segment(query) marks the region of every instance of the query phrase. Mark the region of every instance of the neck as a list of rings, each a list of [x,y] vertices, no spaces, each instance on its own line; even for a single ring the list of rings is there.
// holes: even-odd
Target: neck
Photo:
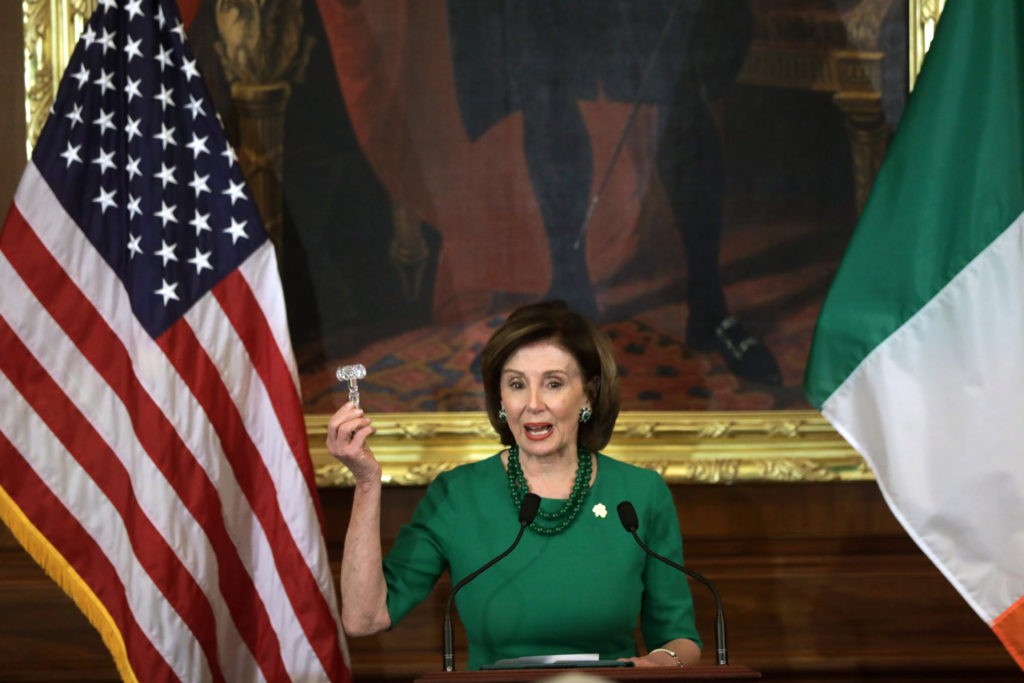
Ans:
[[[519,460],[526,474],[535,474],[539,476],[556,476],[567,473],[573,474],[577,468],[578,455],[575,448],[571,451],[563,450],[551,454],[540,456],[530,455],[519,448]]]
[[[579,457],[577,448],[570,452],[562,451],[543,456],[532,456],[525,453],[520,448],[518,455],[520,466],[529,486],[529,490],[543,498],[558,499],[568,498],[574,486],[579,466]],[[592,473],[588,484],[592,483],[596,473]],[[504,457],[507,467],[507,453]]]

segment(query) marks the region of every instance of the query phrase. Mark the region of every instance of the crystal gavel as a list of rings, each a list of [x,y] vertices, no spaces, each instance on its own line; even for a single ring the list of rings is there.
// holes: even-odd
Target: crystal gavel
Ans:
[[[366,368],[361,364],[340,366],[336,371],[336,376],[339,381],[348,383],[349,393],[348,392],[349,399],[357,408],[360,407],[360,402],[358,384],[358,380],[366,377]]]

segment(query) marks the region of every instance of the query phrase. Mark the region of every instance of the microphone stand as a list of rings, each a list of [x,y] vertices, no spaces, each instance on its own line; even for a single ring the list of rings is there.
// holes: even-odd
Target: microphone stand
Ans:
[[[624,500],[617,508],[623,526],[632,536],[645,553],[678,570],[708,587],[712,594],[716,605],[716,652],[718,665],[728,665],[728,659],[724,610],[719,592],[713,582],[698,572],[677,563],[651,550],[637,534],[639,523],[635,510],[630,502]]]
[[[502,553],[459,581],[450,592],[446,605],[443,626],[443,671],[448,672],[454,671],[454,643],[451,610],[455,595],[462,587],[505,557],[517,546],[526,529],[534,520],[539,509],[540,499],[536,494],[527,493],[524,497],[519,510],[520,529],[513,543]]]

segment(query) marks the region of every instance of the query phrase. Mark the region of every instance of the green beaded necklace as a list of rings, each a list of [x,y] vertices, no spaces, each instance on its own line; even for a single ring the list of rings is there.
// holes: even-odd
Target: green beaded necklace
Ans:
[[[538,518],[558,522],[553,526],[542,526],[535,521],[530,524],[530,528],[539,533],[546,535],[556,535],[570,526],[578,514],[589,491],[592,468],[591,453],[579,445],[578,450],[578,466],[575,480],[571,493],[563,505],[555,512],[538,511]],[[509,449],[507,472],[512,498],[517,510],[520,508],[524,497],[529,490],[519,460],[519,448],[514,443]]]

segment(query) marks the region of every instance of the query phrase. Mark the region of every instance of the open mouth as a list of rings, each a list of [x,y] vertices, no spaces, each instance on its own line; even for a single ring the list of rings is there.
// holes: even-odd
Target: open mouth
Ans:
[[[530,424],[524,424],[523,427],[527,437],[531,439],[537,440],[545,438],[550,435],[553,429],[552,425],[549,423],[542,423],[536,424],[532,423]]]

